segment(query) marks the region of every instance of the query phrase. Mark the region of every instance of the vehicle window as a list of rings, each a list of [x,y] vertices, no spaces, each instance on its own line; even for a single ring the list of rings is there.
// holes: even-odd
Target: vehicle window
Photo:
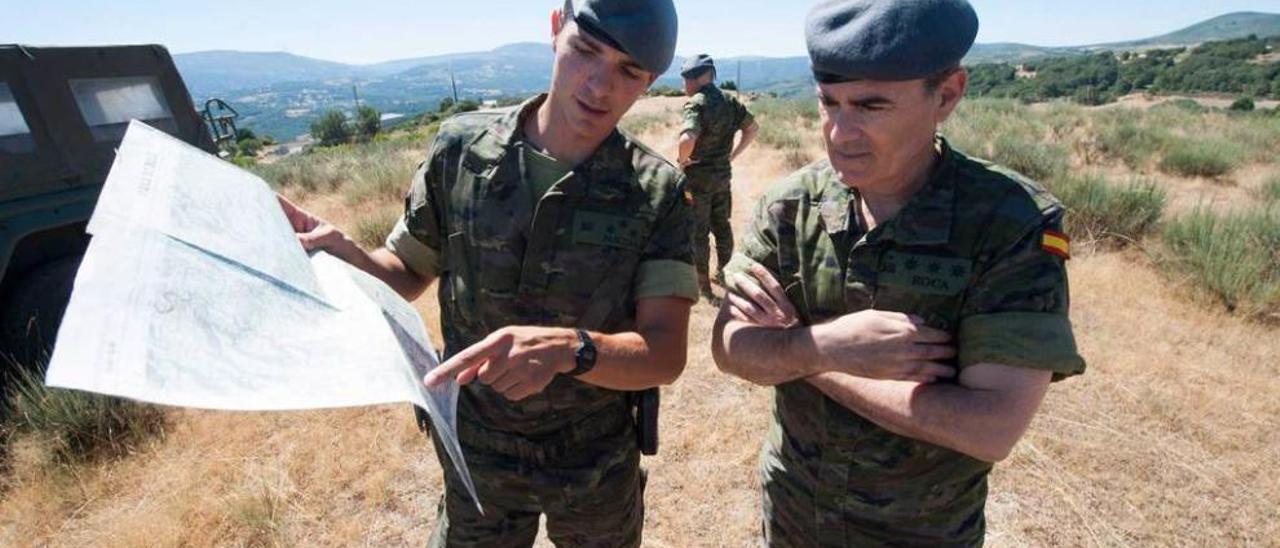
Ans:
[[[171,133],[175,132],[172,114],[165,100],[157,78],[152,77],[72,79],[69,83],[84,120],[90,128],[96,141],[101,142],[121,139],[129,121],[134,118]]]
[[[34,142],[28,125],[7,83],[0,82],[0,151],[12,154],[26,154],[34,151]]]

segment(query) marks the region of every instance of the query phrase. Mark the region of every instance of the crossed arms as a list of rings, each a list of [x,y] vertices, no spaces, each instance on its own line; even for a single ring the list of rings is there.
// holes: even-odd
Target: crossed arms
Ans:
[[[719,369],[759,385],[773,385],[795,381],[809,382],[833,400],[891,432],[945,447],[991,463],[1005,459],[1028,427],[1043,398],[1051,378],[1051,372],[987,363],[972,364],[961,371],[954,384],[939,384],[937,379],[955,376],[954,370],[939,361],[956,356],[949,334],[925,326],[919,318],[898,313],[869,310],[843,316],[827,323],[811,326],[797,326],[795,311],[779,284],[763,266],[755,265],[748,276],[733,276],[734,292],[727,298],[713,327],[712,351]]]

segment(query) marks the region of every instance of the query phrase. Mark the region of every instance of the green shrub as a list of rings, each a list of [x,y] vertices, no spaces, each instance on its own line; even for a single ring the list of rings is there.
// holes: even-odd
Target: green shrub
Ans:
[[[1200,114],[1208,112],[1209,109],[1193,99],[1179,98],[1165,103],[1156,107],[1157,109],[1162,108],[1174,108],[1186,112]]]
[[[1242,97],[1237,99],[1230,105],[1229,110],[1239,112],[1251,112],[1255,110],[1256,106],[1254,100],[1249,97]]]
[[[1125,120],[1102,124],[1097,130],[1096,139],[1097,149],[1103,156],[1120,160],[1132,169],[1141,169],[1149,165],[1150,160],[1164,147],[1169,138],[1165,130],[1143,125],[1137,122]]]
[[[16,434],[34,436],[46,444],[57,464],[66,464],[124,455],[140,446],[146,440],[164,434],[165,417],[158,407],[91,393],[46,387],[40,373],[27,367],[13,367],[16,376],[13,388],[6,395],[5,422]]]
[[[1167,223],[1164,237],[1170,256],[1168,263],[1173,270],[1189,276],[1193,285],[1218,299],[1230,310],[1254,317],[1275,319],[1280,312],[1280,210],[1273,208],[1220,215],[1202,208]]]
[[[1059,146],[1021,139],[1013,135],[1005,134],[997,137],[992,146],[990,159],[994,162],[1035,180],[1044,181],[1065,172],[1068,166],[1068,153]]]
[[[382,246],[390,233],[403,214],[402,209],[395,207],[383,207],[375,210],[357,220],[353,232],[352,237],[366,249],[375,249]]]
[[[1159,167],[1164,172],[1183,176],[1219,178],[1232,173],[1242,162],[1243,154],[1239,147],[1226,141],[1215,139],[1183,139],[1173,142],[1160,161]]]
[[[1096,242],[1106,247],[1114,247],[1140,240],[1154,229],[1163,214],[1167,201],[1167,193],[1156,184],[1144,181],[1133,181],[1123,184],[1114,184],[1097,174],[1087,174],[1079,176],[1069,176],[1054,180],[1050,186],[1051,191],[1067,207],[1064,230],[1076,239]]]

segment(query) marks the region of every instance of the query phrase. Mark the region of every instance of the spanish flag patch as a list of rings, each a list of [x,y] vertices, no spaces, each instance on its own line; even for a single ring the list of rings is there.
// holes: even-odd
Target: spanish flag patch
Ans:
[[[1060,232],[1049,230],[1043,232],[1041,245],[1042,249],[1065,260],[1070,260],[1070,238],[1065,234]]]

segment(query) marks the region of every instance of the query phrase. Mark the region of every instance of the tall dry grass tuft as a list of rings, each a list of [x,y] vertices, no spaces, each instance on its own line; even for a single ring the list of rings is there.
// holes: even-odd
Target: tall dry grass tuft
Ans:
[[[1158,164],[1160,169],[1167,173],[1191,177],[1221,178],[1230,174],[1244,163],[1244,153],[1238,145],[1225,140],[1202,138],[1181,138],[1171,143]]]
[[[622,130],[633,135],[639,135],[667,125],[672,121],[670,115],[664,112],[648,113],[627,116],[621,121],[620,126]]]
[[[151,440],[164,435],[165,417],[159,408],[122,399],[77,391],[47,387],[37,368],[14,366],[15,378],[14,385],[6,396],[3,412],[4,429],[10,432],[5,436],[10,442],[22,437],[43,447],[41,453],[48,457],[47,466],[70,465],[126,455]]]
[[[1267,180],[1259,190],[1262,199],[1267,202],[1280,202],[1280,176],[1276,176]]]
[[[1170,254],[1168,262],[1171,268],[1189,277],[1192,285],[1213,296],[1228,309],[1249,316],[1280,320],[1280,210],[1273,207],[1259,210],[1220,214],[1201,209],[1169,221],[1164,238]]]
[[[1054,179],[1049,185],[1050,190],[1069,209],[1064,223],[1066,231],[1081,241],[1091,242],[1106,248],[1118,247],[1141,240],[1156,227],[1163,214],[1167,199],[1167,192],[1153,182],[1141,180],[1132,180],[1122,184],[1109,182],[1102,174],[1088,173],[1082,175],[1072,175]]]
[[[351,235],[364,249],[375,249],[382,246],[386,238],[390,233],[403,214],[403,208],[392,206],[381,206],[362,216],[356,221]]]
[[[435,125],[431,131],[424,134],[414,134],[413,138],[394,138],[363,144],[354,144],[317,148],[307,153],[290,156],[275,162],[256,165],[251,169],[278,191],[288,191],[299,198],[312,194],[326,194],[342,189],[349,203],[358,203],[366,200],[401,197],[417,164],[424,159]]]

